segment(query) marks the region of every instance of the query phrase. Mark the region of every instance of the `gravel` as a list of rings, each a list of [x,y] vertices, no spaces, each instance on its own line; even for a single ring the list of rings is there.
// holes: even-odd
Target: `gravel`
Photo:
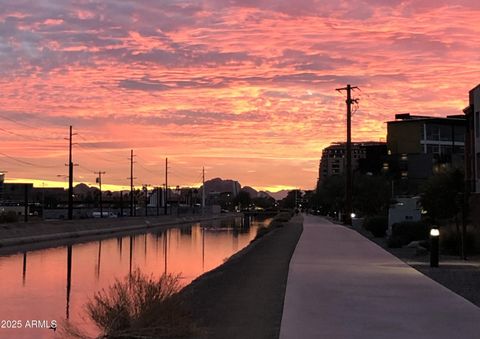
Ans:
[[[431,268],[429,264],[429,254],[417,255],[415,248],[388,248],[385,238],[374,238],[371,233],[363,229],[356,229],[359,233],[368,238],[415,269],[478,306],[480,307],[480,256],[470,256],[467,260],[463,260],[456,256],[440,255],[439,268]]]

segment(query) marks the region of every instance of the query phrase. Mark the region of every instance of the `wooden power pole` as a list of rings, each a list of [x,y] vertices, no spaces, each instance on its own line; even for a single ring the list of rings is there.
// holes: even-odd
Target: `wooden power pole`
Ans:
[[[352,116],[351,108],[352,104],[358,102],[358,99],[352,99],[351,94],[352,90],[359,87],[348,85],[343,88],[337,88],[336,90],[340,92],[345,90],[347,93],[346,106],[347,104],[347,130],[346,153],[346,174],[345,197],[345,212],[344,220],[347,225],[351,225],[352,203],[353,180],[352,179],[352,153],[351,130],[351,114]]]
[[[102,190],[102,174],[106,174],[106,172],[104,171],[93,172],[98,175],[98,176],[96,180],[99,185],[99,191],[100,189],[99,196],[99,200],[100,214],[100,218],[103,218],[103,209]]]

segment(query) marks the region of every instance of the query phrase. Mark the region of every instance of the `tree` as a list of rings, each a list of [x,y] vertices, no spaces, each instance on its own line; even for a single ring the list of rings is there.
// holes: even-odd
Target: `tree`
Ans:
[[[299,190],[293,190],[288,192],[287,197],[281,200],[280,205],[283,208],[294,208],[296,207],[296,203],[302,198],[302,192]]]
[[[387,215],[391,197],[391,190],[389,181],[384,176],[378,176],[359,174],[354,176],[353,209],[359,212],[365,216],[370,216]]]
[[[459,170],[450,170],[448,171],[441,172],[429,178],[422,188],[421,201],[423,207],[429,217],[434,221],[441,219],[446,219],[455,217],[461,211],[461,203],[459,200],[459,195],[464,193],[464,174]]]
[[[253,204],[256,206],[266,209],[274,207],[275,203],[275,199],[271,197],[258,197],[253,199],[252,200]]]
[[[251,202],[251,198],[249,193],[245,191],[240,191],[234,199],[235,205],[240,205],[242,209],[243,208],[247,208],[250,204]]]
[[[388,180],[383,176],[378,176],[355,173],[353,180],[353,208],[355,212],[365,216],[386,215],[390,202],[391,194]],[[313,200],[320,209],[323,214],[328,214],[343,211],[345,203],[345,175],[336,175],[323,179]]]
[[[337,176],[331,176],[324,179],[322,181],[318,188],[317,196],[316,201],[320,208],[322,214],[328,215],[332,213],[342,211],[344,207],[345,201],[345,178],[342,174]]]

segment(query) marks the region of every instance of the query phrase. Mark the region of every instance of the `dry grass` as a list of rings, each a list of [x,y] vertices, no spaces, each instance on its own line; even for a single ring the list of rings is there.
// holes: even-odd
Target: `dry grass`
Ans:
[[[191,335],[195,329],[194,325],[189,315],[185,310],[176,295],[180,288],[178,276],[164,275],[157,279],[144,275],[138,270],[122,280],[118,280],[111,286],[107,290],[103,289],[95,294],[93,298],[86,305],[86,311],[89,317],[101,331],[100,338],[178,338]],[[65,329],[71,337],[86,338],[78,330],[70,326]]]

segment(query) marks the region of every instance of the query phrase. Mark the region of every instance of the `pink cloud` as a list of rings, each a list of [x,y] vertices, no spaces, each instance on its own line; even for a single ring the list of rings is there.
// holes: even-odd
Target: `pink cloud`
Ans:
[[[7,3],[0,10],[0,116],[11,119],[2,121],[9,132],[0,132],[0,139],[17,158],[41,165],[37,169],[2,157],[5,169],[19,177],[32,178],[56,174],[42,166],[57,164],[62,172],[66,156],[64,136],[71,123],[83,138],[76,153],[80,174],[87,178],[86,167],[108,167],[111,181],[120,185],[128,175],[128,151],[133,148],[153,158],[152,168],[166,156],[178,157],[180,166],[191,169],[210,162],[212,175],[239,178],[244,184],[262,186],[284,185],[314,187],[321,149],[329,143],[344,139],[344,97],[334,90],[348,83],[360,86],[360,107],[354,117],[354,140],[385,138],[385,122],[398,112],[439,115],[460,113],[467,100],[467,91],[478,83],[480,65],[477,47],[480,42],[480,7],[476,1],[398,1],[376,0],[340,1],[190,1],[180,4],[175,1],[112,1],[86,2],[72,1],[53,6],[47,1]],[[145,170],[141,179],[153,184],[160,179]],[[37,127],[33,132],[21,123]]]

